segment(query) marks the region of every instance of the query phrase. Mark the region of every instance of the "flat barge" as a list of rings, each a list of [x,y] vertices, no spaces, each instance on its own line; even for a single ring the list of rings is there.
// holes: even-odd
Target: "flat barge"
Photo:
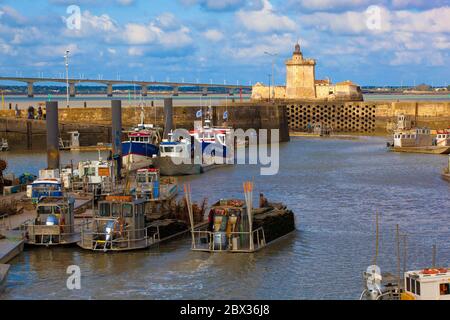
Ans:
[[[196,251],[213,252],[250,253],[258,251],[264,248],[268,245],[295,231],[295,220],[294,213],[281,204],[275,204],[269,203],[261,194],[260,199],[260,208],[253,209],[251,197],[252,184],[247,182],[244,186],[246,197],[245,201],[238,199],[223,199],[214,204],[210,209],[208,217],[208,225],[198,228],[193,228],[192,234],[192,250]]]

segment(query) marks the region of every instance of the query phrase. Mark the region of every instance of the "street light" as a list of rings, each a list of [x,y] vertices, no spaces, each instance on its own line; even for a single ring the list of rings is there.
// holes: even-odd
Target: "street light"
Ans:
[[[272,91],[272,96],[274,100],[275,98],[275,88],[274,77],[274,73],[275,57],[278,56],[278,53],[270,53],[266,51],[263,53],[271,57],[272,57]],[[269,101],[270,99],[270,85],[269,87]]]
[[[66,95],[67,107],[69,107],[69,69],[68,71],[69,65],[69,55],[70,51],[68,50],[66,50],[66,54],[64,56],[65,60],[66,74]]]

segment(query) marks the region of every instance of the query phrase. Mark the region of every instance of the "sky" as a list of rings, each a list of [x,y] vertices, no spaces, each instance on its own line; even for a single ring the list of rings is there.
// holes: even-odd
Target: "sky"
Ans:
[[[285,84],[285,60],[291,56],[295,44],[299,42],[305,57],[317,59],[316,78],[329,78],[334,82],[351,80],[360,85],[409,85],[425,83],[437,86],[450,84],[450,0],[263,0],[34,0],[0,0],[0,76],[61,77],[65,74],[64,52],[70,50],[69,71],[71,77],[136,80],[241,84],[268,83],[273,61],[275,65],[275,83]],[[270,57],[265,52],[277,55]]]

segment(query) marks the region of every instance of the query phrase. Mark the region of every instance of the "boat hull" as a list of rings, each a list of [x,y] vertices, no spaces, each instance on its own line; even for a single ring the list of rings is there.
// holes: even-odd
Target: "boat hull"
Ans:
[[[438,146],[430,146],[428,147],[390,147],[389,150],[395,152],[413,153],[434,154],[450,154],[450,146],[446,146],[442,147]]]
[[[160,170],[160,174],[164,176],[175,176],[190,175],[194,175],[202,173],[202,164],[175,164],[171,157],[159,157],[154,159],[153,165]]]
[[[151,160],[154,156],[159,154],[159,148],[155,145],[148,143],[124,141],[126,142],[122,142],[122,155],[123,165],[126,167],[130,162],[133,163],[142,162]]]

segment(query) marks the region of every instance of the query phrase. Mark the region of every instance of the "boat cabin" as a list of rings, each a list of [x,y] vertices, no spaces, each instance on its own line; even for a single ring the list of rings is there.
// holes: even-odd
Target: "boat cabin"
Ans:
[[[38,202],[36,209],[36,218],[27,222],[21,227],[25,234],[26,243],[34,245],[53,245],[74,243],[79,241],[79,232],[76,233],[74,219],[74,204],[75,200],[72,197],[67,199],[58,197],[44,197]]]
[[[445,268],[440,268],[438,269],[428,269],[413,271],[409,271],[405,273],[404,282],[404,286],[405,290],[402,294],[402,300],[450,300],[450,271]]]
[[[30,187],[31,191],[31,199],[34,204],[38,203],[42,197],[63,197],[63,190],[62,184],[59,178],[44,178],[42,179],[38,179],[33,182]]]
[[[433,139],[429,128],[417,128],[412,130],[397,130],[394,134],[394,147],[424,147],[433,145]]]
[[[197,251],[220,252],[253,252],[262,248],[266,245],[265,240],[264,231],[262,227],[255,230],[250,229],[247,208],[243,200],[235,199],[222,199],[213,205],[210,210],[208,218],[209,223],[206,230],[196,230],[192,232],[192,249]]]
[[[145,203],[148,201],[144,199],[135,199],[131,196],[107,196],[104,201],[99,201],[98,206],[98,210],[94,214],[93,220],[90,227],[82,230],[81,235],[81,240],[78,244],[83,248],[95,251],[119,251],[145,248],[154,243],[159,239],[158,230],[152,229],[146,226],[145,215]]]
[[[437,131],[436,140],[436,145],[439,146],[450,146],[450,129],[446,129],[448,130],[439,130]]]

